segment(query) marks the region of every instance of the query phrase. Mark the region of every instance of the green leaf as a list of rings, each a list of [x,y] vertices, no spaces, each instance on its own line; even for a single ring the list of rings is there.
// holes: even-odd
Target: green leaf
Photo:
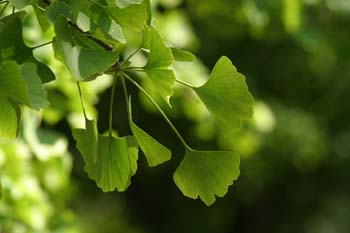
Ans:
[[[171,50],[169,47],[167,47],[163,39],[159,33],[155,28],[151,27],[150,30],[149,35],[150,47],[150,52],[146,66],[143,68],[147,69],[162,68],[166,68],[170,66],[173,62],[173,58]]]
[[[0,126],[0,138],[10,139],[14,139],[17,137],[20,120],[20,110],[17,104],[9,100],[5,97],[0,95]]]
[[[124,8],[132,4],[138,4],[142,2],[142,0],[107,0],[107,3],[108,5],[117,6],[121,8]]]
[[[86,136],[87,134],[89,152],[92,156],[93,162],[96,162],[97,158],[97,151],[98,139],[98,135],[97,124],[95,120],[90,120],[86,119],[85,125],[86,129]]]
[[[95,163],[93,157],[93,156],[88,145],[89,141],[87,131],[83,129],[74,129],[73,134],[74,137],[77,142],[77,146],[84,159],[85,165],[85,169],[91,179],[95,180],[96,184],[105,192],[113,191],[116,189],[120,192],[125,191],[130,184],[131,177],[135,174],[137,169],[138,147],[134,138],[130,136],[121,138],[117,138],[110,136],[98,136],[97,158]]]
[[[194,89],[200,98],[214,117],[221,128],[226,131],[239,129],[242,123],[242,120],[251,118],[253,113],[253,98],[249,91],[245,81],[245,77],[236,70],[229,58],[225,57],[221,57],[215,66],[208,81],[202,86]]]
[[[34,11],[39,24],[41,28],[44,32],[48,30],[49,29],[51,25],[47,17],[46,16],[46,12],[45,12],[40,9],[36,7],[33,7]],[[32,3],[37,5],[43,8],[46,8],[46,4],[41,0],[32,0]]]
[[[160,68],[158,69],[150,69],[145,70],[146,73],[153,87],[162,97],[170,106],[170,98],[173,94],[173,87],[176,79],[173,71],[169,69]]]
[[[222,197],[228,192],[228,186],[232,185],[234,180],[236,180],[240,174],[239,167],[240,160],[238,155],[234,152],[220,151],[199,151],[187,150],[184,158],[174,174],[174,180],[176,184],[185,196],[195,199],[199,197],[208,206],[212,205],[215,201],[215,196]]]
[[[20,68],[22,75],[27,87],[30,101],[30,104],[33,109],[39,110],[40,108],[44,108],[48,106],[50,104],[47,100],[47,95],[41,83],[40,77],[37,75],[37,71],[36,66],[32,63],[25,63],[20,66]]]
[[[28,90],[26,84],[23,79],[22,76],[20,69],[16,62],[12,61],[6,61],[1,64],[0,69],[0,97],[6,97],[23,104],[30,106],[30,99],[28,94]]]
[[[175,81],[175,76],[172,70],[168,68],[173,62],[173,57],[170,48],[168,48],[159,33],[151,26],[148,36],[146,32],[148,42],[150,47],[150,52],[147,63],[144,68],[147,75],[152,85],[167,103],[170,105],[169,99],[173,94],[173,88]]]
[[[40,77],[42,82],[45,83],[54,80],[55,76],[51,70],[46,66],[35,59],[32,54],[32,49],[26,46],[23,41],[22,32],[22,26],[21,19],[25,14],[25,12],[21,11],[6,17],[0,20],[0,61],[5,59],[8,60],[16,60],[17,64],[21,64],[25,62],[31,62],[35,63],[38,67],[38,74]]]
[[[152,9],[150,0],[144,0],[144,2],[142,3],[144,3],[146,7],[147,15],[148,16],[147,19],[147,25],[149,25],[150,26],[152,22]]]
[[[29,4],[30,1],[28,0],[9,0],[10,3],[16,8],[20,10],[21,9],[22,9]]]
[[[185,62],[192,62],[196,59],[195,55],[188,51],[180,49],[175,48],[171,48],[172,53],[175,60]]]
[[[147,16],[146,10],[144,5],[140,4],[134,4],[122,9],[118,7],[105,7],[106,10],[109,14],[112,19],[124,28],[127,28],[131,30],[139,32],[143,29]]]
[[[98,76],[102,74],[114,64],[118,61],[119,57],[118,53],[104,50],[103,48],[91,48],[81,47],[74,44],[73,39],[74,29],[70,28],[64,16],[60,16],[56,22],[55,25],[56,40],[55,40],[57,48],[63,59],[66,65],[74,78],[79,81],[89,80]]]
[[[105,8],[96,4],[91,7],[92,17],[94,22],[104,34],[107,39],[109,37],[122,43],[126,43],[121,26],[116,23],[110,18],[105,9]]]
[[[131,103],[129,100],[129,117],[130,125],[132,132],[138,143],[141,149],[144,153],[148,162],[149,166],[152,167],[156,166],[166,161],[170,160],[171,156],[171,151],[156,140],[136,125],[132,120],[132,114]]]
[[[73,14],[72,10],[68,4],[64,2],[60,1],[58,1],[51,3],[46,9],[46,15],[49,20],[53,23],[55,23],[60,15],[64,15],[66,17],[72,19]]]

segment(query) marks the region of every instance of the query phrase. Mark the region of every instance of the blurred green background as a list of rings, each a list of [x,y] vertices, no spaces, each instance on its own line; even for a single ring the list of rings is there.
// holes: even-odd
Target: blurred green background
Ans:
[[[153,0],[155,23],[170,44],[190,50],[199,57],[195,64],[177,63],[173,65],[178,77],[194,84],[201,84],[207,79],[210,70],[221,55],[229,56],[240,72],[246,75],[249,87],[256,100],[254,119],[245,123],[239,132],[227,134],[220,133],[194,93],[178,85],[172,101],[173,109],[167,111],[180,131],[190,143],[198,148],[217,148],[234,150],[241,155],[241,176],[224,198],[219,198],[213,206],[207,208],[201,201],[185,198],[172,182],[172,175],[181,160],[183,149],[165,122],[142,96],[136,101],[139,107],[134,109],[134,120],[173,151],[173,160],[156,168],[149,168],[143,156],[139,160],[139,169],[126,193],[102,193],[84,172],[82,159],[71,136],[71,128],[82,126],[83,120],[77,90],[63,65],[53,60],[51,49],[46,47],[37,50],[35,55],[49,64],[58,76],[56,81],[47,86],[51,107],[40,113],[24,112],[20,138],[14,142],[0,141],[0,162],[3,197],[0,202],[0,233],[40,232],[127,233],[266,233],[350,233],[350,7],[350,1],[346,0],[199,0]],[[111,77],[102,77],[82,85],[89,115],[99,115],[99,129],[107,130],[107,110]],[[27,18],[24,34],[28,45],[46,42],[53,32],[39,33],[35,17],[31,16]],[[119,90],[115,110],[114,127],[120,135],[129,133],[122,94]],[[131,92],[138,93],[130,87]]]

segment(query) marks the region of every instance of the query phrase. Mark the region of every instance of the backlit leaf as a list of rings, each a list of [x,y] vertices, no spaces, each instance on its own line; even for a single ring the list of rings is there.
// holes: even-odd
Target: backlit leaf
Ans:
[[[9,1],[14,7],[18,9],[22,9],[29,4],[30,1],[28,0],[9,0]]]
[[[16,104],[5,97],[0,95],[0,138],[10,139],[14,139],[17,137],[20,119],[20,110],[18,106]]]
[[[168,104],[170,105],[169,99],[173,94],[173,88],[175,81],[175,76],[172,70],[171,71],[168,67],[172,64],[173,60],[171,49],[166,46],[164,41],[158,32],[151,26],[147,39],[150,47],[150,52],[146,66],[144,68],[147,75],[153,86]]]
[[[73,34],[72,30],[69,26],[64,16],[60,16],[55,24],[56,40],[56,44],[57,48],[61,55],[65,63],[72,75],[76,80],[81,81],[88,80],[102,74],[109,68],[118,61],[119,57],[117,53],[111,51],[107,51],[102,48],[101,49],[93,48],[86,48],[75,45],[72,38]]]
[[[144,26],[147,16],[146,10],[144,5],[140,4],[132,4],[134,5],[130,5],[125,8],[114,7],[110,7],[110,6],[105,8],[107,12],[108,12],[112,19],[124,28],[128,28],[129,29],[137,32],[141,31]]]
[[[245,81],[245,77],[239,73],[227,57],[222,57],[218,61],[213,70],[208,81],[202,86],[194,89],[200,98],[214,117],[221,128],[226,131],[239,129],[243,120],[251,118],[253,113],[253,98],[249,91]]]
[[[22,10],[12,15],[5,17],[0,20],[0,61],[5,59],[10,60],[8,59],[14,60],[19,64],[26,62],[31,62],[35,64],[38,68],[37,72],[40,77],[42,82],[45,83],[54,80],[55,76],[51,70],[46,66],[38,61],[34,58],[32,53],[32,49],[26,46],[23,41],[22,34],[22,26],[21,19],[25,14]]]
[[[21,73],[26,84],[28,91],[30,102],[31,107],[34,109],[39,110],[40,108],[44,108],[48,106],[49,104],[47,100],[47,96],[45,91],[41,83],[40,77],[37,75],[37,71],[36,66],[32,63],[25,63],[20,66]]]
[[[212,205],[215,201],[215,196],[222,197],[228,192],[228,186],[232,185],[233,181],[237,179],[240,173],[239,168],[240,160],[238,155],[234,152],[222,151],[197,151],[187,150],[184,158],[174,174],[174,180],[176,184],[185,196],[195,199],[199,197],[208,206]]]
[[[195,59],[196,58],[195,55],[188,51],[180,49],[175,48],[171,48],[172,53],[175,60],[185,62],[193,62]]]
[[[87,131],[83,129],[74,129],[73,134],[74,137],[77,142],[77,146],[84,159],[85,165],[85,169],[91,179],[95,180],[96,184],[105,192],[113,191],[116,189],[121,192],[126,190],[131,182],[131,177],[135,174],[137,169],[138,147],[134,138],[129,136],[128,137],[118,138],[111,136],[98,136],[97,157],[95,162],[92,154],[88,145],[89,141]]]
[[[132,120],[132,113],[131,104],[129,101],[129,112],[130,116],[129,117],[131,130],[139,145],[141,149],[144,153],[148,162],[149,166],[153,167],[158,165],[166,161],[170,160],[171,156],[171,151],[156,140],[136,125]]]
[[[28,89],[24,80],[23,80],[20,68],[15,61],[4,61],[0,66],[0,96],[2,97],[6,97],[23,104],[30,106],[30,99],[28,93]]]

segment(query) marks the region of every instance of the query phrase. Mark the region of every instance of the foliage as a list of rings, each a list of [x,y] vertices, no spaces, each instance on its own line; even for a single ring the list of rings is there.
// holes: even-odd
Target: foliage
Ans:
[[[252,116],[253,98],[249,92],[243,75],[239,73],[227,57],[220,58],[214,68],[208,81],[201,86],[195,87],[176,78],[172,65],[174,61],[191,62],[195,60],[195,56],[189,52],[169,46],[153,24],[150,1],[93,1],[89,0],[79,1],[36,1],[1,1],[6,16],[1,19],[0,30],[1,67],[0,72],[0,102],[4,104],[1,119],[5,124],[0,125],[0,136],[12,139],[17,136],[22,104],[36,110],[49,106],[43,84],[52,81],[54,75],[50,68],[44,65],[33,56],[33,50],[52,44],[55,58],[63,63],[77,84],[85,121],[85,128],[73,128],[73,136],[85,163],[85,170],[88,174],[104,192],[117,190],[125,191],[131,183],[131,177],[136,174],[139,149],[145,154],[150,166],[155,166],[171,159],[171,151],[138,126],[132,119],[131,102],[131,95],[126,81],[138,88],[161,114],[180,140],[186,151],[185,157],[174,174],[174,180],[180,190],[187,196],[195,199],[199,196],[208,206],[215,202],[215,195],[221,197],[225,195],[228,188],[239,176],[239,158],[236,153],[228,151],[196,151],[191,148],[164,112],[155,96],[160,96],[170,107],[176,81],[196,93],[218,124],[223,132],[239,129],[243,120],[248,119]],[[110,100],[108,134],[101,134],[96,119],[90,120],[85,109],[84,93],[80,83],[105,78],[104,73],[113,77]],[[25,45],[22,38],[22,25],[27,11],[16,11],[30,6],[34,7],[37,18],[43,32],[53,27],[54,33],[52,41],[30,48]],[[118,83],[122,83],[132,136],[115,136],[113,132],[114,106],[116,87]],[[152,90],[150,94],[135,78],[135,73],[141,73],[149,83]],[[145,63],[140,65],[134,63],[133,58],[139,54],[147,55]],[[7,5],[13,5],[13,12],[7,14]],[[132,48],[137,47],[134,52],[125,56],[128,49]]]

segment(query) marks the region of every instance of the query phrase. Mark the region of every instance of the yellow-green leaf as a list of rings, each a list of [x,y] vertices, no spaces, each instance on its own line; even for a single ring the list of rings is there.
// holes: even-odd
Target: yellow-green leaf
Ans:
[[[245,81],[245,77],[236,70],[229,58],[225,57],[221,57],[215,66],[208,81],[202,86],[194,89],[202,101],[214,117],[221,128],[226,131],[239,129],[243,120],[251,118],[253,113],[253,98],[249,91]]]
[[[208,206],[212,205],[216,200],[215,196],[222,197],[227,193],[229,186],[233,184],[233,181],[237,179],[240,173],[239,168],[240,160],[238,155],[234,152],[222,151],[195,151],[187,149],[185,156],[173,176],[175,183],[185,196],[195,199],[199,197]]]
[[[148,163],[150,167],[153,167],[158,165],[166,161],[170,160],[171,156],[171,151],[167,148],[161,144],[147,133],[136,125],[132,120],[132,113],[131,104],[129,101],[129,112],[130,116],[129,117],[130,125],[132,132],[138,143],[141,149],[144,153]]]

